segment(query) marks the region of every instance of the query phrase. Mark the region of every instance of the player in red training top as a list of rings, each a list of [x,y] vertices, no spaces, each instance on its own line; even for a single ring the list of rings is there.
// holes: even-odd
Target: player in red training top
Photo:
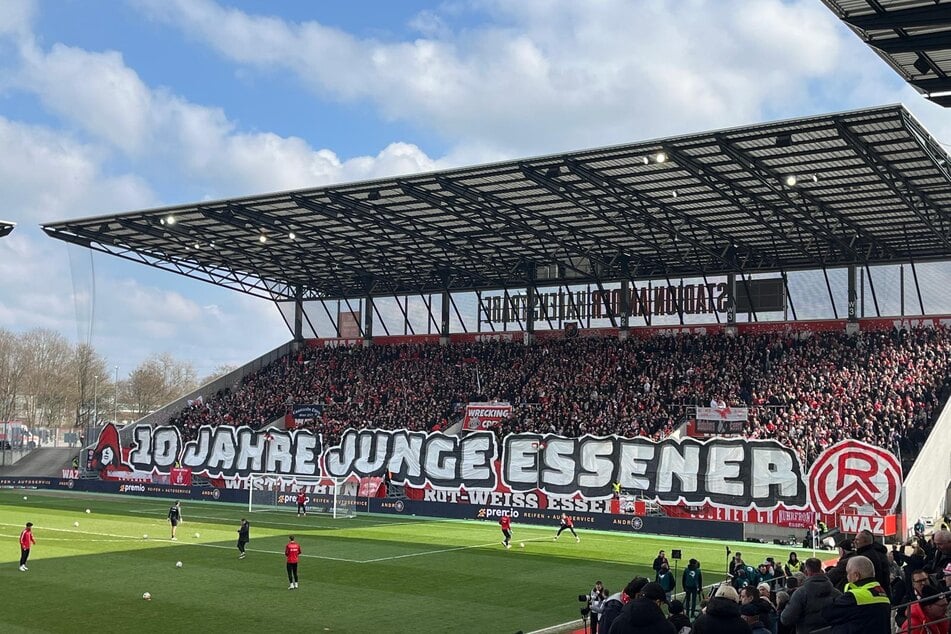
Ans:
[[[286,564],[287,575],[289,582],[289,590],[298,588],[298,563],[301,552],[301,547],[295,540],[294,536],[290,535],[288,543],[285,548]]]
[[[508,515],[502,515],[499,522],[504,538],[502,542],[503,546],[507,549],[510,548],[511,536],[511,517]]]
[[[554,539],[556,542],[563,531],[568,530],[575,536],[576,542],[580,542],[580,538],[575,531],[573,525],[573,520],[569,515],[562,513],[560,520],[560,527]]]
[[[25,528],[21,533],[19,540],[21,552],[19,571],[27,571],[28,569],[26,563],[29,557],[31,546],[36,543],[32,532],[33,522],[27,522]]]
[[[297,517],[306,516],[306,505],[308,500],[305,492],[301,489],[298,493],[296,501],[297,501]]]

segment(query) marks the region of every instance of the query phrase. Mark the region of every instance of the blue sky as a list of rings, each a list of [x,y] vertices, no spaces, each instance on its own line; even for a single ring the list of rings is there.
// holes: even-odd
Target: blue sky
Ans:
[[[85,318],[76,311],[73,294],[88,287],[90,255],[44,237],[39,223],[185,202],[320,185],[534,155],[903,101],[940,141],[951,140],[951,116],[913,92],[817,0],[525,1],[482,0],[434,2],[215,2],[211,0],[3,1],[0,13],[0,218],[19,223],[14,234],[0,243],[0,327],[19,332],[38,326],[59,330],[75,341]],[[92,342],[124,376],[150,352],[167,352],[194,363],[200,375],[222,364],[239,364],[286,341],[290,336],[276,308],[267,302],[97,254],[94,258],[96,314]]]

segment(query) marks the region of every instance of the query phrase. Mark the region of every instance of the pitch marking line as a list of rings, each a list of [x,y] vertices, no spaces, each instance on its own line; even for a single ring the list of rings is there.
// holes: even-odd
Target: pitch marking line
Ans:
[[[114,538],[120,538],[114,541],[134,541],[144,543],[161,543],[173,545],[214,548],[230,550],[236,550],[236,546],[227,546],[216,544],[194,543],[176,540],[157,538],[144,539],[140,537],[71,529],[53,528],[35,525],[35,528],[41,531],[51,531],[82,535],[93,535]],[[310,558],[359,564],[365,562],[360,560],[356,560],[319,555],[303,554],[299,556]],[[267,554],[284,555],[284,551],[271,551],[247,548],[247,551]],[[11,527],[19,527],[19,524],[0,523],[0,526]],[[48,538],[60,540],[64,538]]]

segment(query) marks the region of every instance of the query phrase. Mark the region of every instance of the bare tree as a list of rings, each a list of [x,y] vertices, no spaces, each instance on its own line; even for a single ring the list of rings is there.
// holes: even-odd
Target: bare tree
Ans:
[[[25,349],[21,340],[11,332],[0,328],[0,421],[8,420],[16,414],[17,397],[22,394],[25,372],[28,365],[25,358]]]
[[[161,406],[182,396],[196,387],[196,374],[193,366],[189,363],[176,360],[168,353],[160,355],[154,355],[140,364],[130,375],[128,383],[129,398],[137,416],[145,415]]]
[[[212,370],[213,371],[199,381],[199,385],[205,385],[236,370],[239,366],[224,364],[218,366]]]

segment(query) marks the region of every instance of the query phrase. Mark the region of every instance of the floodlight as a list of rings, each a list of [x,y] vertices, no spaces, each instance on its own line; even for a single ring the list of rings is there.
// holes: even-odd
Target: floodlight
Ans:
[[[795,175],[787,175],[784,179],[784,183],[789,187],[793,187],[798,183],[797,179]]]

